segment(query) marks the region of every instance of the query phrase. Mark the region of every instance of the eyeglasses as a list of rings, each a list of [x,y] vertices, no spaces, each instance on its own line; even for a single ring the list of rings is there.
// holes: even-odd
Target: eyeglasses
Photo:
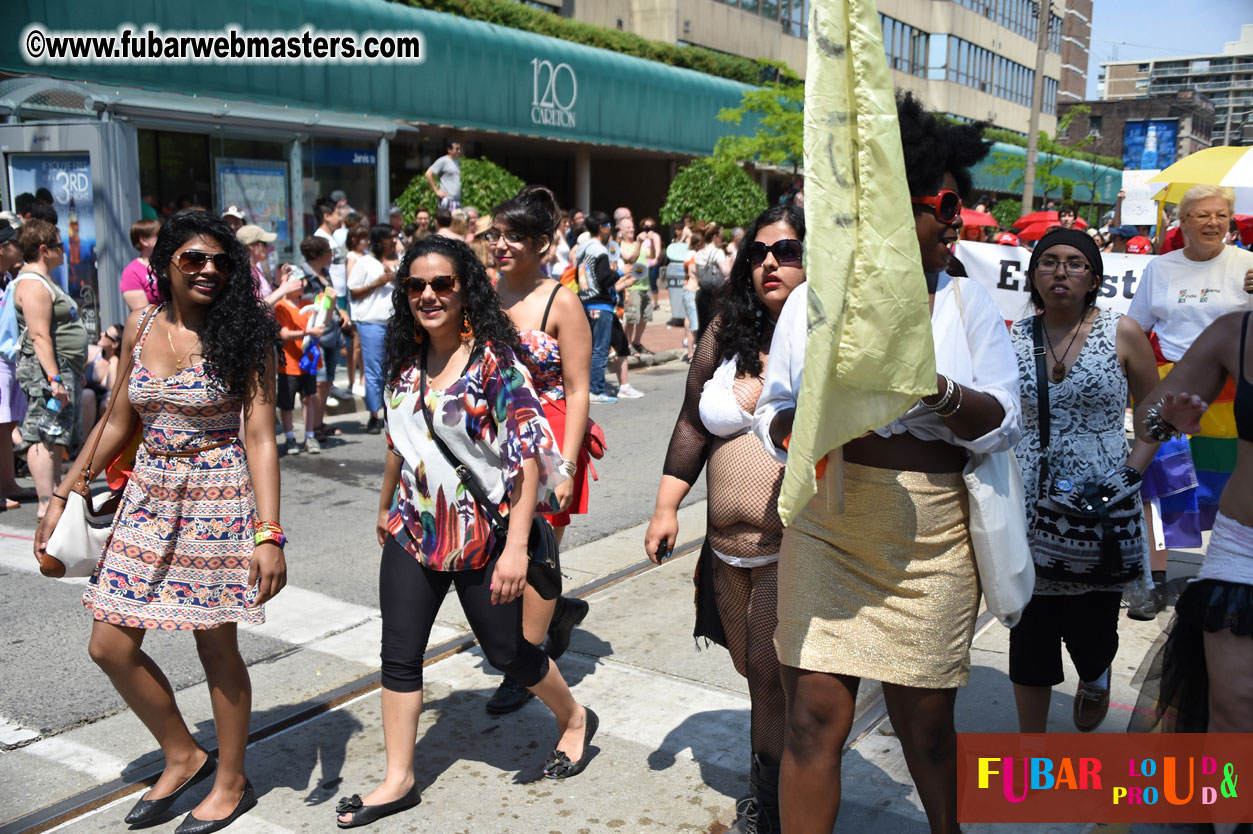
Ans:
[[[803,245],[801,241],[796,239],[780,239],[768,247],[760,241],[754,241],[747,246],[745,250],[748,263],[754,267],[763,264],[768,253],[772,253],[779,264],[797,264],[801,262],[803,253]]]
[[[409,297],[418,296],[424,293],[428,284],[435,293],[441,295],[449,294],[455,289],[458,277],[450,275],[433,276],[430,280],[416,277],[411,277],[404,283]]]
[[[495,228],[487,230],[483,235],[489,244],[494,244],[503,237],[509,245],[520,245],[526,240],[526,236],[515,232],[510,232],[502,233]]]
[[[1231,218],[1231,214],[1224,212],[1218,213],[1190,213],[1187,218],[1202,223],[1208,223],[1213,221],[1217,221],[1221,223],[1228,224]]]
[[[959,217],[962,207],[960,196],[955,192],[948,190],[941,190],[938,194],[932,197],[911,197],[911,203],[931,206],[938,221],[945,224],[951,224]]]
[[[209,253],[197,250],[189,249],[178,254],[175,258],[175,264],[179,270],[186,274],[199,274],[205,267],[211,258],[216,270],[221,273],[229,273],[231,264],[229,255],[225,252]]]
[[[651,225],[646,225],[641,227],[641,231],[645,232],[649,232],[653,231],[655,227]]]
[[[1090,265],[1084,260],[1077,258],[1068,259],[1064,263],[1055,258],[1047,257],[1042,257],[1037,265],[1037,271],[1049,273],[1055,273],[1060,266],[1064,266],[1066,272],[1072,275],[1080,275],[1090,269]]]

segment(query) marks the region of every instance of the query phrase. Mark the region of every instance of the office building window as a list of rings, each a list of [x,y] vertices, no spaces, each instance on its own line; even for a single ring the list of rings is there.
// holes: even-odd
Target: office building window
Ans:
[[[768,19],[775,20],[779,20],[779,4],[778,0],[760,0],[759,14],[763,17]]]
[[[807,38],[807,24],[809,8],[809,0],[782,0],[780,14],[784,34],[802,38]]]
[[[880,13],[880,20],[889,68],[920,77],[925,77],[927,73],[927,62],[929,33]]]
[[[925,71],[925,77],[932,80],[946,80],[992,94],[1024,106],[1030,106],[1034,76],[1033,70],[965,40],[950,35],[936,34],[927,36],[927,46],[915,46],[915,54],[929,56]],[[892,48],[893,38],[903,24],[881,15],[890,62],[893,68],[910,71],[893,61]],[[1056,113],[1057,80],[1046,77],[1042,107],[1046,113]],[[923,70],[920,65],[913,73],[924,77]]]

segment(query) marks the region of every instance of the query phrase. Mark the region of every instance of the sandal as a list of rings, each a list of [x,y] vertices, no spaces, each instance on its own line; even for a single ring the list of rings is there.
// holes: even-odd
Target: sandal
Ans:
[[[417,806],[422,801],[416,783],[406,795],[397,800],[383,804],[367,806],[363,804],[359,794],[355,794],[350,797],[340,798],[335,809],[337,817],[336,822],[339,828],[344,829],[368,825],[382,818]],[[349,822],[339,821],[338,815],[347,814],[352,816]]]
[[[598,717],[591,708],[585,707],[586,715],[585,736],[583,742],[581,756],[577,761],[571,761],[567,754],[555,748],[550,754],[544,765],[544,777],[550,779],[566,779],[579,774],[586,768],[590,758],[588,749],[599,725]]]
[[[0,511],[16,510],[21,506],[18,501],[12,498],[4,498],[4,504],[0,507]]]

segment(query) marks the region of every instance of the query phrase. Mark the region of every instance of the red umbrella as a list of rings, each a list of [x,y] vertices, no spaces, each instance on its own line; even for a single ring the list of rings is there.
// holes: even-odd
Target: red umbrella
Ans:
[[[1018,236],[1021,241],[1036,241],[1041,239],[1049,230],[1058,225],[1055,220],[1051,222],[1036,222],[1027,224],[1019,229]]]
[[[1013,228],[1023,229],[1028,226],[1039,223],[1043,223],[1052,226],[1060,225],[1058,211],[1036,211],[1023,216],[1014,221]],[[1081,218],[1076,217],[1074,227],[1081,230],[1087,228],[1088,224]]]
[[[961,216],[964,226],[975,226],[994,227],[999,226],[999,222],[990,214],[962,207]]]

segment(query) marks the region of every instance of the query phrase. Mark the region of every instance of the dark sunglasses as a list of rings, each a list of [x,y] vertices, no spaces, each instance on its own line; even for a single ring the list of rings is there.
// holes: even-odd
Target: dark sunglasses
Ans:
[[[196,250],[188,249],[178,254],[175,259],[175,264],[179,270],[186,274],[200,274],[211,258],[218,273],[229,274],[231,263],[229,255],[223,252],[213,254]]]
[[[757,266],[763,264],[768,253],[772,253],[779,264],[797,264],[801,262],[803,253],[803,245],[801,241],[796,239],[780,239],[768,247],[760,241],[754,241],[746,247],[746,257],[751,266]]]
[[[442,295],[451,293],[456,287],[457,280],[456,276],[448,275],[439,275],[429,280],[411,276],[405,283],[407,293],[411,296],[421,295],[429,285],[436,294]]]
[[[107,330],[102,334],[113,343],[116,344],[120,344],[120,335],[115,335],[111,330]]]
[[[959,195],[955,192],[947,190],[941,190],[935,197],[911,197],[911,203],[931,206],[938,221],[945,224],[951,224],[959,217],[962,209],[962,203]]]

